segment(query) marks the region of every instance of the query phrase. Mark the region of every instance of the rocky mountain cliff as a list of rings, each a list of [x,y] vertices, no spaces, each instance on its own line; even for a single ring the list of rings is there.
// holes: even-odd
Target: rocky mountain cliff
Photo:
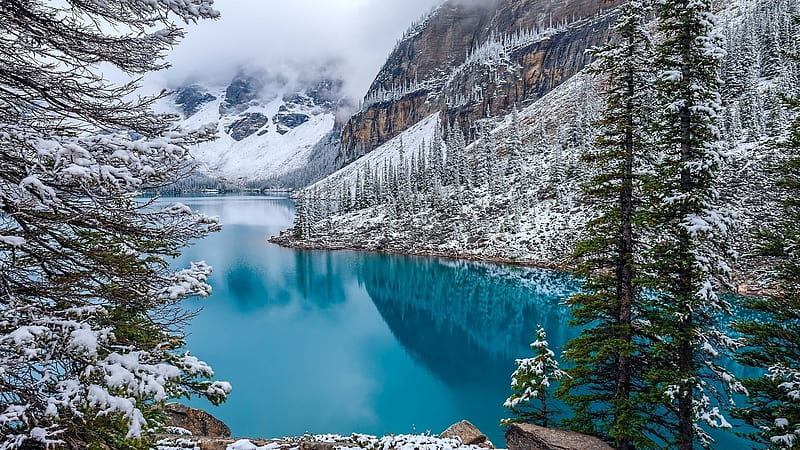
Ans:
[[[479,129],[479,138],[468,144],[457,128],[448,126],[448,111],[434,113],[362,157],[308,189],[300,200],[298,222],[294,229],[276,240],[284,244],[316,248],[355,248],[416,254],[439,255],[569,266],[573,248],[596,211],[581,196],[580,185],[594,175],[594,169],[579,158],[593,146],[597,132],[594,126],[603,102],[599,95],[603,80],[581,70],[543,96],[532,99],[516,113],[476,121],[469,126]],[[736,266],[742,292],[762,281],[754,275],[760,264],[753,256],[755,230],[777,217],[779,191],[772,169],[786,155],[774,144],[787,134],[791,116],[781,103],[782,96],[799,94],[800,64],[786,55],[799,52],[800,26],[792,19],[800,13],[800,0],[735,0],[720,10],[719,31],[727,37],[726,54],[720,75],[725,82],[722,94],[724,109],[720,126],[730,157],[722,168],[719,185],[721,205],[738,214],[738,225],[731,244],[743,257]]]
[[[444,124],[458,123],[463,130],[470,130],[475,120],[491,115],[507,115],[513,108],[529,105],[582,69],[588,63],[585,49],[605,42],[615,18],[614,7],[619,1],[591,0],[507,0],[485,1],[447,0],[427,17],[410,28],[391,54],[369,90],[360,109],[346,124],[343,131],[340,162],[348,162],[376,148],[433,113],[442,111]]]

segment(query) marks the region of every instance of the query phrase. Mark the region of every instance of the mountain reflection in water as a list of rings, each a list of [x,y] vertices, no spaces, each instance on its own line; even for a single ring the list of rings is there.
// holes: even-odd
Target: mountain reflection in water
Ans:
[[[186,301],[188,307],[202,309],[189,328],[188,348],[215,369],[218,379],[232,382],[234,390],[227,403],[217,408],[197,399],[188,403],[208,410],[231,426],[235,436],[275,437],[315,433],[384,433],[439,432],[458,420],[469,419],[499,445],[504,444],[499,420],[507,415],[502,405],[507,395],[515,358],[528,356],[537,323],[545,326],[553,350],[559,355],[563,344],[578,331],[566,325],[569,317],[562,300],[579,288],[574,277],[558,272],[443,259],[350,252],[297,251],[268,244],[267,238],[290,226],[295,207],[289,199],[241,196],[218,196],[176,199],[195,209],[221,218],[224,230],[194,244],[175,264],[176,268],[203,259],[215,268],[211,280],[215,295],[207,299]]]

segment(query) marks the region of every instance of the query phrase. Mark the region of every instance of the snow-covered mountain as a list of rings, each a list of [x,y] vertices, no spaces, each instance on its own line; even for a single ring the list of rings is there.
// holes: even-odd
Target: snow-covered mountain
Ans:
[[[591,0],[551,1],[543,0],[510,0],[480,1],[446,0],[429,15],[411,26],[391,53],[369,89],[359,109],[344,127],[340,160],[351,161],[374,149],[430,115],[439,112],[446,124],[458,124],[471,139],[476,131],[471,125],[484,117],[508,114],[514,106],[527,106],[580,71],[590,59],[584,50],[605,42],[616,17],[614,7],[621,1]]]
[[[581,70],[541,97],[531,96],[517,111],[469,122],[469,131],[452,125],[445,110],[434,112],[306,191],[297,209],[303,214],[294,230],[277,239],[287,244],[324,248],[358,248],[422,254],[438,254],[487,259],[517,260],[557,266],[569,263],[572,250],[595,211],[581,199],[580,185],[594,173],[580,158],[592,145],[597,131],[593,126],[603,103],[598,94],[602,81]],[[800,64],[785,55],[799,50],[796,40],[800,27],[792,18],[800,12],[799,0],[736,0],[721,11],[720,29],[727,37],[727,54],[723,65],[724,137],[731,154],[720,175],[720,198],[740,218],[732,245],[744,256],[753,248],[754,229],[776,216],[778,198],[771,169],[784,155],[773,143],[787,132],[789,117],[781,105],[781,94],[797,95]],[[738,267],[739,274],[751,273],[755,258],[744,258]],[[485,70],[502,72],[507,69],[502,60]],[[759,281],[750,277],[738,280],[743,285]],[[467,146],[464,134],[479,137]]]
[[[180,125],[191,129],[215,121],[218,125],[218,139],[198,146],[191,151],[199,164],[199,174],[234,185],[298,187],[314,178],[308,172],[319,172],[323,175],[332,171],[331,162],[336,153],[341,117],[351,106],[342,93],[342,81],[323,77],[303,81],[289,80],[282,76],[261,72],[239,74],[226,86],[217,86],[194,83],[177,88],[172,95],[162,100],[160,105],[163,110],[177,114],[182,118]],[[322,161],[326,167],[318,167]]]

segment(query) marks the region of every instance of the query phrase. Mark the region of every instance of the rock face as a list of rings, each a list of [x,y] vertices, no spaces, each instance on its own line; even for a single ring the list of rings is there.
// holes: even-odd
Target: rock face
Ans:
[[[219,108],[220,115],[236,113],[246,110],[249,103],[257,99],[260,91],[264,84],[264,79],[261,77],[252,76],[240,74],[230,83],[226,90],[224,99]]]
[[[165,407],[168,419],[166,424],[167,426],[183,428],[191,432],[193,436],[222,437],[229,437],[232,433],[228,426],[205,411],[195,409],[176,403],[169,403]]]
[[[194,114],[205,104],[213,101],[217,99],[217,97],[205,91],[198,85],[192,85],[180,88],[175,93],[175,103],[182,108],[184,113],[187,118]]]
[[[490,442],[486,436],[471,423],[463,419],[462,421],[452,425],[440,434],[440,438],[460,439],[463,444],[470,445],[475,445],[489,449],[494,449],[494,445]]]
[[[546,428],[529,424],[510,424],[507,429],[505,434],[508,450],[611,450],[613,449],[598,438],[569,431]]]
[[[343,81],[337,80],[323,79],[308,91],[307,96],[312,99],[314,104],[330,108],[335,107],[341,98],[341,94],[343,87]]]
[[[260,113],[246,113],[241,118],[226,126],[225,130],[235,141],[240,141],[253,134],[269,123],[269,119],[264,115]]]
[[[217,122],[217,139],[197,145],[192,152],[198,164],[198,176],[174,187],[175,190],[191,190],[222,185],[231,189],[241,188],[243,182],[264,187],[298,188],[303,187],[335,171],[342,126],[354,108],[343,92],[344,82],[333,77],[336,69],[288,66],[277,71],[244,68],[228,82],[221,84],[216,81],[203,84],[198,80],[178,89],[172,95],[159,100],[158,110],[166,112],[178,112],[185,119],[178,124],[188,129],[195,129],[201,124]],[[335,134],[338,138],[332,143],[330,136]]]
[[[273,117],[273,121],[277,126],[277,132],[283,135],[303,124],[307,122],[310,118],[308,115],[299,113],[294,113],[286,111],[281,111]]]
[[[392,53],[370,88],[361,110],[348,121],[343,131],[341,160],[345,162],[373,149],[435,112],[444,111],[447,124],[457,123],[467,133],[472,123],[488,114],[494,115],[507,114],[516,106],[526,105],[536,100],[582,69],[589,61],[585,49],[605,42],[616,16],[613,8],[620,1],[584,0],[557,2],[546,0],[498,0],[491,2],[465,2],[461,0],[448,0],[429,17],[408,32]]]

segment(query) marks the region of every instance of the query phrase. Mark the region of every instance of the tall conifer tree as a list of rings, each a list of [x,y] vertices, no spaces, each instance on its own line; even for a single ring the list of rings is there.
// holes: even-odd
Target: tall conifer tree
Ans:
[[[714,401],[740,386],[720,364],[721,358],[736,345],[718,327],[720,319],[730,314],[730,305],[715,292],[729,274],[725,244],[732,221],[730,215],[717,208],[716,178],[724,157],[718,126],[720,107],[718,68],[725,51],[721,50],[722,39],[715,31],[716,19],[711,10],[711,0],[662,0],[658,7],[659,30],[664,38],[656,47],[658,76],[656,84],[660,112],[654,127],[661,158],[649,185],[652,190],[652,247],[648,249],[650,300],[647,319],[655,336],[653,355],[658,358],[657,367],[648,374],[673,426],[669,427],[671,445],[681,449],[691,449],[698,443],[707,447],[713,442],[703,425],[719,428],[731,427]]]
[[[652,96],[652,44],[646,24],[652,8],[648,0],[634,0],[624,6],[615,28],[617,37],[604,47],[591,50],[596,59],[591,70],[606,78],[605,92],[606,108],[599,123],[601,134],[594,148],[582,158],[597,167],[598,173],[584,185],[584,196],[599,208],[600,215],[588,225],[588,237],[576,248],[576,256],[583,260],[578,270],[587,277],[583,293],[570,298],[575,324],[586,327],[581,335],[568,343],[565,354],[576,366],[568,371],[572,378],[565,381],[560,394],[576,409],[576,415],[566,423],[577,430],[598,435],[611,442],[619,449],[652,446],[650,425],[657,423],[648,417],[651,410],[642,406],[641,394],[645,389],[642,371],[647,365],[643,360],[648,342],[634,326],[641,292],[637,285],[637,221],[640,217],[641,181],[639,175],[645,150],[648,106]]]

